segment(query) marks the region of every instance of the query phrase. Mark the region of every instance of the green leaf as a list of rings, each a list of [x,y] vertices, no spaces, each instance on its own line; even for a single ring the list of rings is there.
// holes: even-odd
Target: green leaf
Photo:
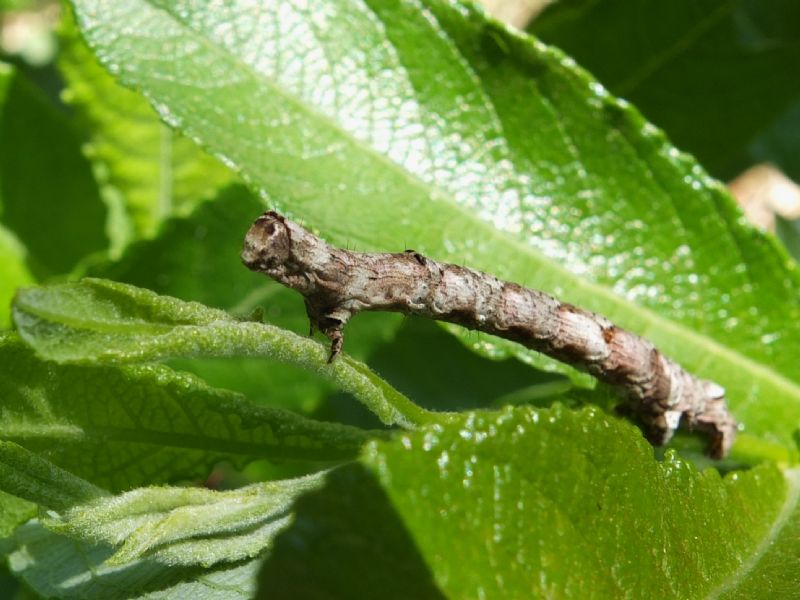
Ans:
[[[88,132],[89,142],[86,147],[106,197],[119,203],[132,231],[122,231],[118,246],[122,246],[129,238],[152,237],[166,217],[176,214],[187,214],[219,188],[234,179],[231,171],[205,153],[194,143],[164,125],[157,114],[141,96],[122,87],[100,66],[77,32],[68,10],[61,31],[62,48],[59,57],[59,68],[66,80],[65,99],[76,112],[76,118],[82,129]]]
[[[174,218],[167,221],[154,239],[133,243],[119,261],[93,269],[91,274],[151,289],[157,292],[227,310],[236,315],[248,315],[258,308],[263,308],[266,319],[271,323],[301,334],[307,333],[309,324],[301,296],[269,279],[241,267],[240,253],[244,230],[263,209],[262,203],[242,186],[231,186],[184,218]],[[315,410],[333,387],[323,381],[309,377],[303,370],[284,364],[271,364],[259,359],[244,358],[221,360],[211,359],[173,360],[172,364],[195,373],[214,385],[243,392],[252,400],[263,400],[274,406],[296,408],[305,413]],[[401,320],[398,315],[376,314],[356,322],[347,349],[349,354],[363,360],[392,337]]]
[[[0,441],[0,488],[51,510],[42,522],[48,529],[94,546],[112,546],[118,550],[104,561],[107,566],[120,566],[150,557],[170,567],[201,566],[207,568],[221,562],[234,563],[253,558],[268,550],[277,534],[292,522],[292,504],[298,496],[319,487],[325,479],[325,471],[295,479],[254,484],[240,489],[223,492],[191,487],[162,487],[140,488],[114,497],[14,444]]]
[[[11,301],[17,288],[35,283],[26,264],[26,252],[23,246],[13,234],[0,224],[0,330],[6,328],[10,325],[10,315]]]
[[[330,472],[324,487],[298,498],[294,506],[296,516],[295,523],[277,538],[259,576],[259,598],[346,598],[350,600],[374,600],[378,589],[381,600],[442,600],[446,598],[439,589],[410,532],[375,477],[360,462],[340,467]],[[457,537],[450,552],[459,553],[461,549]]]
[[[783,598],[793,598],[800,584],[800,571],[797,567],[800,559],[800,549],[797,544],[800,539],[800,511],[798,505],[800,486],[800,474],[796,469],[787,474],[792,486],[791,495],[787,500],[781,513],[774,523],[768,539],[761,544],[759,551],[741,566],[737,574],[716,591],[716,597],[725,600],[747,600],[760,597]]]
[[[56,466],[48,461],[16,444],[10,442],[0,441],[0,490],[46,508],[60,510],[102,496],[105,492],[88,482]]]
[[[80,145],[65,119],[24,76],[6,65],[0,65],[0,105],[3,109],[0,118],[0,222],[14,233],[27,250],[29,267],[38,278],[69,272],[83,257],[108,247],[108,240],[104,232],[106,209],[101,200],[88,163],[81,153]]]
[[[214,464],[225,459],[236,465],[258,459],[334,462],[353,458],[371,435],[382,435],[338,424],[314,421],[280,409],[255,405],[236,393],[214,389],[195,378],[160,365],[113,367],[58,365],[41,361],[13,335],[0,336],[0,439],[14,441],[49,458],[53,462],[75,474],[113,491],[146,484],[205,478]]]
[[[724,188],[625,103],[609,95],[600,84],[556,50],[503,28],[466,3],[425,0],[413,8],[393,0],[355,4],[326,1],[307,12],[278,2],[262,4],[257,12],[246,2],[232,2],[211,12],[193,2],[74,0],[80,28],[104,65],[126,84],[144,92],[166,120],[235,166],[280,207],[320,228],[332,242],[367,249],[399,250],[409,245],[434,257],[466,264],[545,291],[604,315],[647,337],[691,371],[722,384],[745,431],[739,440],[758,456],[773,453],[775,443],[790,457],[798,455],[792,437],[800,420],[800,382],[795,360],[800,353],[800,280],[795,266],[775,242],[746,225]],[[515,346],[472,334],[467,337],[475,347],[493,346],[535,360]]]
[[[330,381],[342,390],[351,394],[388,425],[397,424],[408,427],[440,418],[417,406],[382,380],[364,364],[345,355],[328,365],[326,347],[315,341],[267,324],[239,321],[223,311],[198,304],[158,295],[150,291],[119,283],[96,279],[85,279],[80,282],[20,290],[15,301],[14,321],[23,339],[47,360],[85,364],[112,363],[118,364],[157,360],[178,356],[224,357],[235,356],[268,357],[280,362],[293,364]]]
[[[374,483],[326,489],[298,502],[296,524],[278,539],[260,577],[262,590],[282,588],[306,598],[323,589],[339,597],[366,598],[358,583],[360,548],[367,548],[373,573],[386,573],[394,565],[426,564],[436,586],[446,598],[705,598],[740,588],[782,550],[784,574],[792,582],[800,566],[800,548],[796,535],[800,474],[765,465],[721,478],[714,468],[700,472],[670,452],[661,463],[635,427],[592,408],[574,412],[557,406],[552,409],[508,408],[500,412],[466,413],[459,422],[431,426],[367,446],[362,462]],[[358,517],[373,506],[394,508],[383,520],[401,526],[384,540],[358,525]],[[774,587],[765,587],[756,597],[794,597],[769,594],[782,585],[773,567]],[[420,597],[438,597],[430,590]]]
[[[262,560],[256,559],[233,565],[222,564],[212,569],[184,568],[163,565],[152,559],[138,561],[122,567],[109,565],[105,562],[115,552],[110,547],[83,543],[65,536],[54,534],[37,522],[31,522],[16,530],[14,538],[15,547],[8,560],[10,570],[24,581],[34,590],[45,597],[107,600],[109,598],[120,598],[156,600],[247,600],[253,597],[256,585],[256,576]]]
[[[223,492],[199,488],[141,488],[118,496],[72,507],[58,516],[46,518],[43,522],[49,529],[88,542],[105,543],[119,548],[106,564],[120,565],[149,556],[171,566],[211,566],[220,562],[235,562],[255,557],[269,548],[275,536],[292,522],[291,505],[298,496],[319,487],[324,480],[324,471],[296,479],[259,483],[239,489]]]
[[[207,568],[218,563],[241,563],[268,551],[276,535],[292,522],[291,506],[299,495],[319,487],[325,479],[325,471],[296,479],[255,484],[236,490],[221,492],[200,488],[142,488],[112,497],[14,444],[0,441],[0,487],[59,512],[48,514],[42,522],[48,529],[84,543],[82,553],[90,566],[101,555],[104,567],[128,566],[136,578],[151,578],[153,567],[140,562],[147,557],[171,568],[201,566]],[[36,551],[29,551],[25,546],[51,536],[42,536],[34,522],[17,530],[9,560],[10,568],[26,579],[36,578],[25,573],[25,569],[36,569]],[[108,546],[117,549],[111,557],[104,552]],[[74,573],[71,578],[73,586],[78,578]],[[102,573],[92,579],[103,580]],[[58,576],[49,578],[50,582],[57,581]]]
[[[37,511],[36,505],[30,502],[4,492],[0,492],[0,540],[11,535],[17,527],[26,521],[34,517]],[[0,555],[2,552],[2,542],[0,542]]]
[[[766,3],[749,0],[681,0],[656,4],[643,0],[622,2],[586,0],[562,0],[553,4],[534,20],[529,30],[546,42],[558,46],[590,71],[614,93],[629,99],[650,119],[664,129],[678,146],[695,154],[706,167],[719,177],[733,177],[747,162],[747,148],[753,138],[779,116],[800,93],[800,81],[784,74],[792,71],[800,60],[800,6],[793,0]]]

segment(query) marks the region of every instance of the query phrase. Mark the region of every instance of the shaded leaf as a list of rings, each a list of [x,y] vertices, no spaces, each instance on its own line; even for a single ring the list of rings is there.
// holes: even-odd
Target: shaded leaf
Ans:
[[[0,441],[0,490],[49,509],[59,510],[105,495],[104,491],[88,482],[64,470],[35,454],[11,442]]]
[[[723,385],[746,432],[739,439],[758,455],[760,444],[782,446],[787,457],[797,457],[792,435],[800,422],[800,388],[795,358],[800,352],[800,282],[796,268],[776,243],[747,226],[725,190],[638,114],[556,50],[504,29],[467,3],[427,0],[413,8],[394,0],[362,4],[323,2],[310,12],[284,3],[265,3],[255,12],[246,2],[231,2],[212,12],[193,2],[75,0],[79,25],[102,62],[126,84],[144,92],[166,120],[238,168],[280,207],[322,229],[331,242],[366,249],[398,250],[408,244],[435,257],[469,265],[555,294],[567,301],[601,313],[648,338],[691,371]],[[520,348],[480,336],[468,337],[475,348],[502,348],[543,365],[540,360]]]
[[[752,142],[750,149],[754,162],[768,162],[778,165],[782,171],[796,182],[800,180],[800,128],[800,94],[794,102]],[[798,255],[793,254],[796,260]]]
[[[32,503],[11,495],[4,492],[0,492],[0,540],[11,535],[18,526],[34,517],[37,511],[36,505]],[[3,545],[0,541],[0,553],[2,555]]]
[[[555,398],[560,398],[572,387],[567,379],[552,373],[538,372],[514,359],[492,361],[470,352],[431,321],[418,318],[407,318],[393,342],[377,349],[370,358],[369,363],[382,377],[417,403],[429,409],[456,411],[501,406],[507,403],[549,403]],[[347,348],[357,334],[348,327]],[[597,390],[586,390],[587,397],[597,397]]]
[[[136,238],[153,236],[162,222],[174,214],[185,214],[235,177],[231,171],[205,153],[196,145],[162,123],[157,114],[141,96],[122,87],[100,66],[77,32],[72,17],[68,11],[61,29],[61,50],[59,56],[59,69],[66,79],[65,100],[76,112],[76,117],[83,130],[88,132],[89,140],[86,149],[95,167],[95,171],[108,199],[116,200],[132,231],[121,230],[118,246]]]
[[[751,0],[682,0],[656,4],[643,0],[623,2],[584,0],[562,0],[549,6],[531,25],[530,31],[545,41],[561,48],[589,70],[614,93],[630,100],[650,119],[665,130],[679,147],[691,152],[718,177],[731,178],[747,163],[748,146],[753,138],[769,125],[800,95],[800,81],[786,76],[800,61],[800,7],[792,0],[765,3]]]
[[[0,106],[0,221],[17,236],[27,250],[30,270],[39,278],[72,270],[80,260],[92,253],[106,249],[108,244],[105,228],[106,209],[101,200],[88,163],[81,153],[80,145],[64,117],[21,74],[3,65],[0,69],[0,79],[5,80]]]
[[[236,393],[211,388],[198,379],[160,365],[90,367],[54,364],[41,361],[13,335],[0,336],[0,439],[11,440],[45,456],[63,468],[111,490],[124,490],[134,486],[180,480],[205,478],[215,463],[226,459],[238,465],[261,458],[334,462],[353,458],[372,433],[337,424],[314,421],[286,411],[255,405]]]
[[[345,598],[352,600],[374,600],[377,589],[381,598],[387,600],[442,600],[446,597],[437,587],[428,566],[420,555],[415,541],[375,477],[360,463],[337,468],[329,473],[324,487],[299,498],[295,504],[295,522],[277,538],[259,576],[259,597],[274,600]]]

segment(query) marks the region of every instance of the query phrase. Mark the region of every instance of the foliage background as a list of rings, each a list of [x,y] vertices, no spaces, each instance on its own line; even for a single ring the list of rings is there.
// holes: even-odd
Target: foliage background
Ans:
[[[775,239],[750,228],[716,179],[727,180],[753,162],[770,161],[800,179],[800,84],[794,76],[800,51],[796,3],[735,1],[637,2],[563,0],[543,12],[528,29],[555,50],[512,34],[468,4],[371,2],[344,8],[324,1],[312,13],[290,4],[256,24],[239,4],[207,11],[190,2],[74,2],[82,29],[105,65],[98,64],[67,11],[60,22],[51,3],[5,2],[0,96],[0,299],[7,308],[19,287],[62,284],[17,295],[14,333],[0,334],[0,490],[0,519],[8,594],[245,597],[256,593],[292,597],[410,597],[644,596],[675,597],[793,597],[800,563],[797,458],[800,387],[797,373],[798,281],[795,264]],[[580,374],[495,339],[391,315],[362,315],[348,329],[348,361],[326,372],[320,345],[307,341],[301,299],[239,267],[238,251],[246,225],[265,207],[274,205],[311,225],[333,242],[361,249],[397,250],[407,246],[558,294],[650,337],[687,367],[724,384],[744,429],[730,460],[704,472],[699,440],[685,435],[673,445],[680,453],[652,451],[635,428],[613,415],[611,395]],[[233,490],[230,497],[165,487],[118,498],[126,510],[111,515],[108,496],[148,485],[186,482]],[[179,298],[175,301],[99,281],[65,285],[88,274]],[[24,20],[40,39],[16,48],[7,36]],[[227,316],[248,317],[257,306],[280,331]],[[261,481],[288,481],[286,489],[241,487]],[[0,310],[0,326],[12,329],[11,309]],[[389,437],[383,426],[393,421],[408,429]],[[124,569],[103,564],[117,549]],[[206,529],[190,528],[204,509]],[[416,408],[464,413],[446,417]],[[331,474],[312,474],[348,460]]]

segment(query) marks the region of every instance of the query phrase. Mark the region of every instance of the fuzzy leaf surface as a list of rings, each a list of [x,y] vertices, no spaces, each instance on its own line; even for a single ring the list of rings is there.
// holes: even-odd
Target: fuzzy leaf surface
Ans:
[[[134,486],[182,480],[203,479],[217,461],[226,460],[238,465],[261,458],[331,462],[351,459],[369,438],[369,432],[347,426],[311,420],[290,412],[255,404],[236,393],[210,387],[195,377],[173,371],[164,365],[96,366],[60,365],[40,360],[15,335],[0,336],[0,399],[0,439],[19,443],[75,474],[111,490],[124,490]]]
[[[21,337],[43,357],[57,362],[86,364],[111,363],[116,364],[160,360],[173,357],[216,357],[245,356],[269,358],[298,366],[331,382],[360,401],[384,423],[408,426],[437,418],[434,414],[420,408],[394,389],[362,363],[345,355],[331,364],[327,363],[328,349],[320,343],[268,324],[237,320],[224,311],[166,296],[160,296],[151,291],[111,281],[87,278],[80,282],[24,289],[18,293],[15,301],[14,318]]]
[[[253,558],[268,549],[276,535],[292,522],[291,506],[296,497],[320,486],[324,479],[324,471],[296,479],[259,483],[235,490],[221,491],[187,487],[153,487],[136,489],[117,496],[71,507],[55,517],[49,517],[42,522],[50,529],[87,542],[103,543],[119,548],[108,563],[117,566],[150,556],[167,565],[208,567],[221,562],[233,563]]]
[[[61,468],[40,456],[12,442],[0,441],[0,490],[30,502],[35,503],[46,509],[63,510],[80,503],[106,495],[105,491]]]
[[[261,562],[259,558],[233,565],[222,564],[210,569],[173,567],[162,564],[153,559],[144,559],[122,566],[111,566],[105,563],[114,553],[114,549],[108,546],[86,543],[49,531],[40,523],[33,521],[17,529],[13,538],[14,547],[8,559],[9,569],[38,593],[47,597],[106,600],[115,597],[148,600],[244,600],[252,599],[256,586],[256,578]]]

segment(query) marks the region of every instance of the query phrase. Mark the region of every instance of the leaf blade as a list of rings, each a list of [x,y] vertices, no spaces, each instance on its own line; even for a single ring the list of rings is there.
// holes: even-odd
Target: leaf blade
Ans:
[[[200,600],[245,600],[252,597],[261,560],[257,559],[233,566],[223,565],[218,568],[203,570],[166,567],[153,560],[138,561],[123,568],[109,566],[104,563],[114,551],[107,547],[82,543],[67,537],[54,534],[35,521],[16,530],[14,541],[16,545],[9,557],[9,567],[14,574],[44,596],[64,598],[91,598],[101,600],[111,597],[125,596],[144,599],[175,600],[190,597]]]
[[[327,365],[327,349],[317,342],[267,324],[238,321],[223,311],[164,296],[136,287],[100,279],[85,279],[78,283],[20,290],[15,301],[14,320],[22,338],[44,357],[59,362],[124,364],[180,356],[261,356],[296,365],[330,381],[359,400],[386,424],[399,424],[406,427],[440,417],[417,406],[381,379],[364,364],[347,356]]]
[[[210,192],[233,180],[233,174],[191,142],[165,126],[145,100],[135,93],[120,86],[103,70],[80,37],[68,10],[60,29],[61,47],[58,58],[58,67],[66,82],[64,100],[75,112],[74,120],[90,137],[85,147],[107,202],[116,208],[124,218],[117,226],[114,253],[118,253],[129,241],[155,236],[162,221],[175,214],[188,214],[194,207],[208,198]]]
[[[767,464],[721,477],[713,468],[700,472],[670,451],[660,462],[635,428],[594,408],[571,411],[557,405],[550,409],[519,408],[463,414],[463,420],[422,428],[367,446],[358,465],[344,467],[331,474],[328,486],[297,501],[297,523],[278,539],[259,579],[263,590],[279,587],[311,597],[317,589],[334,590],[343,597],[359,597],[358,576],[363,552],[370,557],[372,586],[391,580],[395,566],[424,565],[417,575],[422,597],[620,597],[705,598],[726,583],[748,595],[740,577],[751,565],[767,567],[763,552],[772,553],[772,563],[756,581],[764,586],[759,594],[785,598],[780,567],[791,582],[800,562],[800,547],[794,533],[800,511],[796,491],[796,473]],[[376,506],[384,526],[362,525],[358,516],[369,506]],[[335,485],[347,473],[358,485]],[[453,539],[458,540],[458,553],[453,552]],[[769,545],[777,530],[777,545]],[[429,571],[430,584],[421,585]]]
[[[3,64],[0,68],[2,92],[0,122],[0,208],[0,221],[17,237],[27,250],[29,268],[37,278],[68,273],[90,254],[104,251],[109,246],[105,230],[106,208],[101,199],[88,162],[82,154],[79,141],[64,117],[22,73]]]
[[[88,482],[56,466],[39,456],[26,450],[20,446],[10,442],[0,441],[0,488],[7,493],[54,510],[62,510],[77,503],[91,500],[104,495],[104,491]]]
[[[150,556],[170,566],[198,566],[209,567],[222,562],[233,563],[253,558],[269,550],[274,538],[292,522],[291,506],[298,496],[318,488],[324,480],[325,472],[318,472],[301,478],[260,483],[229,491],[215,491],[198,488],[142,488],[109,498],[72,506],[61,514],[42,521],[49,529],[89,543],[110,544],[118,549],[107,564],[117,566]]]
[[[25,263],[26,253],[24,247],[9,230],[0,225],[0,330],[7,328],[10,324],[10,306],[15,290],[19,287],[33,284],[35,281]]]
[[[193,3],[132,2],[112,7],[102,2],[76,1],[81,29],[126,84],[145,91],[168,120],[238,166],[247,179],[270,194],[277,204],[324,228],[333,243],[358,242],[367,248],[398,249],[410,238],[419,250],[539,288],[602,314],[649,338],[691,371],[726,386],[734,412],[757,441],[784,447],[788,459],[798,455],[791,437],[800,419],[800,388],[791,358],[800,350],[793,322],[800,322],[800,282],[796,268],[776,243],[747,227],[722,186],[673,146],[629,105],[610,96],[595,80],[556,50],[501,28],[467,5],[427,0],[416,10],[405,10],[398,2],[326,3],[322,25],[289,7],[283,21],[272,4],[254,17],[235,2],[214,16],[197,10]],[[151,50],[168,43],[197,50],[177,65],[141,51],[116,24],[129,19],[139,22]],[[349,70],[325,77],[325,58],[345,55]],[[537,358],[496,341],[472,337],[474,346],[492,346],[538,362]],[[427,59],[440,61],[436,70],[423,68]],[[319,64],[302,60],[306,53],[320,57]],[[239,22],[245,30],[214,25]],[[278,64],[280,57],[293,56],[297,61]],[[341,217],[357,209],[359,220]]]
[[[756,3],[731,1],[675,2],[666,10],[643,3],[630,2],[622,6],[610,2],[590,3],[579,0],[573,0],[549,7],[529,27],[530,31],[567,52],[604,82],[612,92],[631,100],[654,122],[665,129],[678,145],[691,152],[718,177],[731,178],[748,162],[748,145],[800,94],[800,86],[778,75],[798,60],[797,32],[787,25],[797,21],[796,6],[791,2],[778,2],[766,9]],[[639,35],[628,35],[630,23],[635,21],[640,31]],[[756,88],[740,83],[756,80],[761,84]]]
[[[331,463],[352,459],[367,440],[383,434],[332,423],[315,421],[287,411],[255,405],[236,393],[211,388],[199,380],[158,365],[119,367],[58,366],[38,360],[19,340],[10,336],[0,336],[0,395],[4,400],[0,413],[0,439],[18,443],[33,451],[46,453],[50,460],[73,473],[116,492],[137,485],[205,478],[214,464],[225,459],[236,465],[263,458],[275,461],[298,460]]]

